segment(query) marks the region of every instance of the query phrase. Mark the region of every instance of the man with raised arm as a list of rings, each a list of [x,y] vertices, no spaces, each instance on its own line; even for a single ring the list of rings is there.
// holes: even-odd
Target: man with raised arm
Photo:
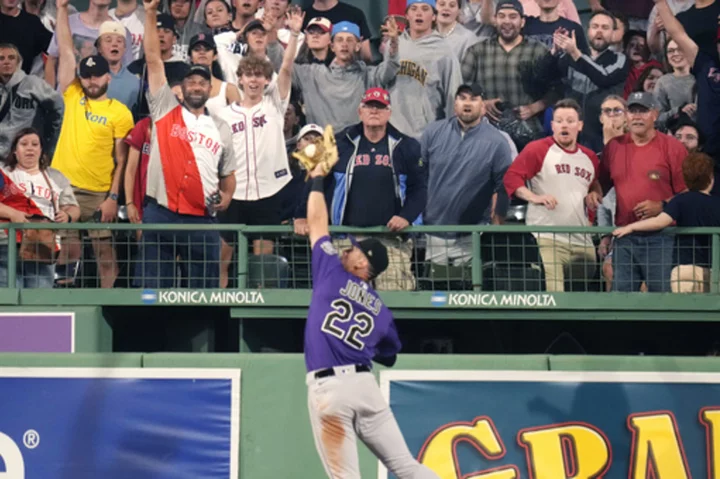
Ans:
[[[236,158],[233,152],[230,128],[226,123],[209,115],[205,106],[211,90],[211,74],[207,67],[200,65],[191,65],[181,84],[183,103],[179,101],[168,85],[156,26],[159,0],[145,1],[146,19],[144,37],[144,48],[148,77],[148,103],[154,126],[152,133],[151,148],[147,177],[147,185],[143,223],[182,223],[188,225],[188,231],[146,231],[142,238],[142,263],[138,264],[136,275],[142,287],[157,288],[170,287],[175,284],[176,258],[180,257],[187,266],[188,286],[192,288],[213,288],[219,285],[220,236],[218,231],[193,231],[193,226],[216,223],[216,212],[227,209],[235,189]]]

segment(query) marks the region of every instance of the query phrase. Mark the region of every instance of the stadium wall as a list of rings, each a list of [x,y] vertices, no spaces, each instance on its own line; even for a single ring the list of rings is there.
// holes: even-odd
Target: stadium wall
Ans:
[[[7,354],[0,354],[0,368],[19,367],[85,368],[228,368],[241,370],[240,477],[252,479],[283,477],[306,479],[324,477],[313,443],[306,407],[305,369],[302,356],[297,354],[95,354],[88,353],[64,354]],[[716,358],[557,356],[534,355],[518,356],[407,355],[399,359],[395,369],[411,370],[538,371],[556,370],[567,371],[611,371],[720,372],[720,361]],[[362,477],[376,477],[377,463],[362,445],[360,451]]]

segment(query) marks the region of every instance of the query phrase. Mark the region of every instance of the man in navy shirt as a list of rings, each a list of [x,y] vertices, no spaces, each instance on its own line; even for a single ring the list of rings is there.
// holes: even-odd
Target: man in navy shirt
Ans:
[[[434,473],[417,462],[409,451],[393,415],[383,397],[371,371],[372,361],[388,366],[393,366],[401,346],[392,315],[368,282],[384,271],[388,263],[386,248],[377,239],[366,239],[345,250],[340,257],[329,235],[327,206],[324,195],[324,170],[320,164],[311,173],[311,192],[308,199],[307,218],[312,254],[313,292],[305,329],[304,345],[307,374],[309,414],[317,448],[327,474],[332,478],[360,478],[356,438],[360,438],[398,479],[438,479]]]

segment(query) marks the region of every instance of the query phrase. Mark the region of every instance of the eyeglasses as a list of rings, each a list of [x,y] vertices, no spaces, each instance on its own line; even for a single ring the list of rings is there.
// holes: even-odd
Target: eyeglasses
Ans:
[[[383,111],[388,109],[388,107],[387,106],[377,102],[371,102],[367,103],[362,103],[362,108],[373,110]]]
[[[680,48],[670,48],[667,50],[667,54],[670,55],[682,52]]]
[[[602,108],[601,110],[602,114],[606,115],[607,116],[619,116],[625,113],[625,112],[624,108],[618,107],[614,107],[616,108]]]

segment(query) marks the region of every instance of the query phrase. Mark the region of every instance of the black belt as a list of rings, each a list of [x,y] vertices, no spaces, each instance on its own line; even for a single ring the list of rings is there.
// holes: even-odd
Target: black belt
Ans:
[[[320,379],[326,377],[334,376],[336,371],[332,368],[328,368],[324,369],[315,372],[314,377],[316,379]],[[371,368],[366,365],[358,365],[353,366],[356,372],[360,373],[361,372],[370,372]]]

